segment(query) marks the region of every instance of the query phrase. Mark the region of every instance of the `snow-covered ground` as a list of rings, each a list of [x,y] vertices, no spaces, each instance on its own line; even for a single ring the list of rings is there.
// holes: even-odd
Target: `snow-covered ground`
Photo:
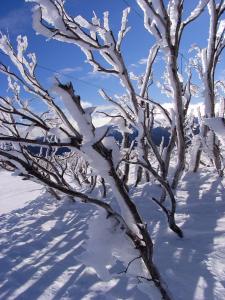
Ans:
[[[1,172],[0,170],[0,214],[8,213],[13,210],[17,209],[22,208],[30,201],[38,197],[40,194],[42,187],[34,182],[21,180],[19,177],[15,177],[10,174],[12,173],[6,172]]]
[[[97,300],[109,299],[158,300],[155,295],[147,294],[137,288],[137,279],[132,277],[127,278],[125,274],[116,274],[126,269],[121,263],[117,262],[114,267],[101,265],[106,257],[107,244],[106,238],[98,235],[95,243],[92,235],[92,243],[87,242],[87,237],[93,233],[93,229],[88,228],[88,224],[96,227],[100,225],[95,208],[82,204],[70,202],[66,200],[59,201],[44,193],[39,185],[28,181],[24,181],[3,171],[0,176],[0,300],[14,299],[21,300],[39,299],[48,300],[52,299]],[[151,200],[151,196],[157,196],[158,188],[154,186],[141,185],[137,190],[131,191],[144,216],[155,241],[155,261],[175,300],[225,300],[225,193],[224,182],[204,170],[201,175],[197,174],[186,174],[178,190],[177,196],[178,202],[178,210],[177,219],[185,234],[184,238],[180,239],[167,229],[166,221],[161,211]],[[104,270],[105,281],[98,278],[99,270]],[[93,246],[89,251],[89,255],[85,254],[86,243]],[[90,253],[94,257],[90,262]],[[85,258],[88,263],[84,264]]]

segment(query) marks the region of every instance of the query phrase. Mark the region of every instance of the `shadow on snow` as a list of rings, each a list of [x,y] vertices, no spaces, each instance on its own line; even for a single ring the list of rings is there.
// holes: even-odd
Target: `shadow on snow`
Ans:
[[[115,277],[110,280],[105,282],[100,280],[92,268],[86,266],[76,258],[84,251],[83,247],[86,237],[85,232],[87,228],[88,219],[97,212],[89,206],[83,204],[66,202],[68,201],[59,202],[45,194],[39,197],[23,208],[4,215],[0,216],[0,299],[15,299],[19,300],[42,299],[96,299],[94,300],[113,299],[149,299],[146,295],[139,291],[125,276]]]
[[[173,295],[175,300],[223,300],[225,293],[225,263],[221,266],[221,260],[225,261],[225,240],[224,236],[225,232],[225,189],[221,182],[221,178],[216,179],[207,174],[203,175],[186,173],[182,181],[182,185],[178,188],[177,199],[178,204],[177,211],[177,223],[180,224],[184,233],[184,238],[180,239],[172,232],[168,230],[166,219],[160,209],[151,199],[152,196],[158,197],[159,193],[159,188],[155,186],[150,187],[143,185],[142,191],[136,195],[136,202],[139,202],[139,206],[143,213],[154,238],[156,252],[155,255],[156,265],[158,266],[163,277]],[[218,223],[223,220],[222,226],[218,227]],[[148,200],[148,204],[143,204]],[[220,255],[223,255],[223,260]],[[216,246],[216,239],[218,241]]]

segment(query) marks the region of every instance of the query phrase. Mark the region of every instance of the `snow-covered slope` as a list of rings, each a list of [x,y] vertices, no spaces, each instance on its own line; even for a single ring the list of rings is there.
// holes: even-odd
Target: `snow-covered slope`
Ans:
[[[125,274],[109,276],[102,281],[98,277],[103,252],[98,252],[102,245],[103,251],[107,240],[97,237],[98,248],[94,243],[91,252],[94,260],[85,266],[81,257],[85,258],[84,251],[88,234],[94,230],[88,230],[87,224],[94,224],[98,212],[94,209],[78,203],[72,203],[65,199],[59,202],[43,192],[40,186],[34,183],[22,180],[18,177],[13,177],[5,172],[0,172],[0,296],[1,300],[15,299],[19,300],[39,299],[48,300],[52,299],[97,300],[109,299],[158,300],[156,296],[152,294],[150,289],[149,297],[137,287],[138,280],[132,277],[128,279]],[[157,252],[155,257],[156,263],[175,300],[225,300],[225,288],[225,191],[223,182],[205,171],[204,175],[194,174],[186,174],[177,194],[178,204],[178,213],[177,218],[184,231],[185,237],[181,240],[167,230],[166,221],[158,207],[151,201],[150,196],[157,196],[158,188],[153,185],[150,189],[147,185],[143,185],[136,191],[131,191],[135,197],[153,235]],[[124,266],[119,262],[110,270],[109,275],[124,270]],[[92,216],[92,222],[89,221]]]
[[[52,299],[97,300],[110,299],[150,299],[136,288],[137,280],[132,278],[128,279],[122,274],[116,278],[112,277],[102,281],[98,278],[94,268],[84,265],[79,258],[81,254],[84,254],[87,226],[89,219],[96,216],[96,211],[92,208],[83,204],[69,202],[68,200],[57,201],[48,194],[43,194],[37,184],[26,181],[22,181],[20,177],[14,177],[4,172],[0,172],[1,191],[0,196],[0,300],[14,299],[21,300],[39,299],[46,300]],[[93,254],[93,262],[97,266],[101,260],[101,253],[96,257],[95,251],[99,249],[95,247]],[[123,265],[118,265],[118,270],[124,270]],[[98,265],[98,269],[103,267]],[[1,205],[3,202],[3,211]]]
[[[25,181],[18,177],[12,176],[11,173],[4,171],[0,171],[0,214],[7,213],[13,210],[24,207],[28,202],[34,199],[39,195],[42,188],[41,186],[33,182],[29,181]]]
[[[165,221],[158,210],[158,214],[153,214],[153,206],[151,202],[148,204],[141,204],[141,208],[145,214],[151,229],[154,234],[156,253],[156,262],[173,295],[174,300],[225,300],[225,181],[209,172],[205,169],[199,174],[188,173],[184,176],[182,184],[178,187],[177,198],[178,203],[177,214],[177,220],[184,232],[184,238],[180,239],[167,229]],[[136,194],[137,200],[141,201],[149,195],[157,196],[157,191],[154,187],[150,189],[143,186],[141,191]],[[150,216],[146,215],[149,210]]]

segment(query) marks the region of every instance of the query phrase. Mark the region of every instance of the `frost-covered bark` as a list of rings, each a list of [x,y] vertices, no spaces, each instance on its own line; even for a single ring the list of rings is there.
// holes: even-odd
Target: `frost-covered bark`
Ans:
[[[178,60],[179,48],[183,30],[185,26],[197,18],[201,13],[209,1],[200,1],[195,9],[194,9],[186,20],[182,20],[183,8],[183,1],[169,1],[167,8],[163,0],[156,1],[138,0],[136,1],[144,13],[144,23],[145,27],[155,38],[165,55],[165,59],[167,64],[167,72],[170,89],[170,95],[173,101],[175,116],[175,122],[176,130],[174,130],[174,135],[176,132],[178,162],[176,168],[172,184],[172,188],[176,188],[185,166],[185,147],[184,124],[185,112],[181,81],[178,71]],[[170,152],[168,150],[167,161],[169,161]],[[172,147],[174,137],[172,135],[171,144]]]
[[[28,45],[20,42],[27,38],[18,38],[18,53],[14,50],[7,37],[3,35],[0,40],[0,47],[11,60],[19,71],[20,75],[11,72],[6,66],[2,64],[0,70],[8,77],[9,89],[13,92],[13,97],[0,97],[0,116],[1,120],[0,131],[0,160],[13,167],[18,174],[39,182],[47,187],[81,201],[85,203],[96,205],[106,210],[108,216],[116,219],[139,253],[144,265],[143,274],[148,274],[146,279],[153,281],[165,300],[170,298],[153,261],[153,244],[146,225],[142,219],[135,204],[128,194],[123,181],[116,172],[120,153],[119,146],[107,137],[108,127],[95,128],[92,121],[93,108],[84,109],[79,96],[75,94],[72,84],[63,84],[57,80],[51,91],[64,103],[66,111],[57,106],[51,94],[44,89],[36,77],[35,70],[28,66],[25,51]],[[79,189],[79,175],[83,174],[82,169],[87,169],[104,179],[104,184],[112,190],[115,199],[119,207],[119,211],[115,211],[104,199],[99,199],[89,196],[83,189]],[[39,98],[50,110],[41,114],[34,113],[29,104],[21,98],[20,90],[21,86],[28,92]],[[69,153],[64,155],[57,155],[57,150],[63,147],[69,148]],[[71,174],[76,174],[76,181],[71,181]],[[39,148],[38,153],[34,153],[33,145]],[[125,118],[128,111],[121,109]],[[85,163],[79,158],[83,157]],[[40,140],[40,135],[44,137]]]
[[[224,15],[225,7],[223,0],[218,1],[214,0],[210,0],[207,6],[208,8],[209,18],[210,22],[207,47],[200,49],[197,45],[194,49],[198,52],[192,63],[194,67],[198,72],[203,84],[203,94],[205,107],[205,111],[204,118],[214,118],[215,116],[216,93],[216,85],[215,74],[217,65],[222,52],[225,46],[225,19],[222,19]],[[220,151],[214,137],[212,137],[213,141],[213,160],[216,168],[219,174],[222,175],[222,162],[220,158]],[[199,147],[197,158],[195,164],[195,171],[197,171],[201,156],[201,150]],[[203,138],[206,138],[208,134],[209,129],[210,128],[206,126],[203,131]]]
[[[74,199],[99,206],[107,212],[108,217],[114,218],[139,252],[144,265],[143,273],[147,275],[146,280],[152,280],[161,293],[162,299],[171,299],[153,261],[153,243],[146,225],[128,192],[129,165],[138,166],[140,181],[145,171],[147,182],[150,176],[159,183],[164,192],[162,200],[152,199],[161,209],[167,217],[169,228],[182,238],[183,234],[175,222],[176,202],[172,188],[176,187],[184,168],[186,151],[185,121],[191,98],[191,72],[189,72],[187,82],[184,84],[184,79],[178,71],[178,57],[180,41],[184,27],[198,17],[209,1],[200,0],[195,10],[182,22],[183,1],[169,1],[167,9],[163,1],[136,0],[144,12],[144,24],[148,31],[156,37],[156,44],[150,48],[145,72],[137,77],[138,87],[133,86],[132,77],[125,63],[121,49],[121,45],[126,34],[130,29],[127,25],[130,8],[123,10],[121,27],[117,35],[109,27],[109,13],[105,12],[101,21],[95,13],[90,21],[81,16],[71,17],[65,10],[63,0],[26,0],[37,4],[33,12],[33,25],[37,33],[56,40],[78,46],[86,56],[88,62],[95,72],[102,72],[116,76],[124,88],[124,94],[120,96],[109,96],[104,89],[100,90],[100,95],[114,106],[114,110],[109,113],[101,112],[112,119],[112,124],[124,135],[123,146],[119,146],[112,137],[108,136],[108,125],[97,128],[93,125],[94,107],[84,108],[81,99],[75,92],[71,83],[63,84],[57,79],[51,92],[46,90],[36,77],[37,60],[34,54],[26,55],[27,43],[26,37],[18,37],[16,51],[11,45],[7,36],[1,35],[0,48],[10,59],[21,75],[14,73],[4,64],[0,64],[0,71],[8,77],[8,85],[12,97],[0,97],[0,162],[28,178],[38,181],[57,192],[69,195]],[[170,112],[150,97],[148,88],[153,82],[153,66],[160,47],[166,59],[165,81],[162,85],[173,100],[173,108]],[[154,125],[156,109],[162,114],[170,129],[171,137],[167,148],[157,147],[152,139],[151,132]],[[41,114],[35,113],[28,102],[22,99],[21,88],[38,98],[45,104],[46,110]],[[111,190],[117,203],[115,211],[102,197],[91,197],[101,186],[103,197]],[[168,179],[171,156],[175,148],[178,154],[176,169],[171,187]],[[135,130],[139,134],[133,142],[128,142],[129,134]],[[61,156],[56,153],[64,146],[68,151]],[[62,107],[56,103],[54,97],[61,100]],[[35,152],[33,147],[37,147],[39,151]],[[166,203],[162,201],[168,196]]]
[[[116,38],[109,25],[109,15],[107,11],[103,15],[103,23],[95,14],[91,21],[89,21],[81,16],[73,18],[68,15],[64,9],[62,1],[36,0],[30,0],[27,2],[35,2],[37,5],[34,10],[33,19],[33,25],[38,34],[42,34],[47,37],[79,46],[86,56],[88,62],[92,65],[95,72],[102,72],[114,75],[119,79],[126,92],[125,97],[120,97],[119,101],[110,96],[103,90],[99,91],[102,97],[114,104],[120,116],[120,128],[125,137],[127,132],[130,132],[130,128],[135,128],[138,132],[137,144],[138,143],[137,159],[136,163],[141,165],[144,160],[144,165],[148,172],[152,173],[157,181],[158,179],[164,190],[168,183],[165,178],[159,176],[149,161],[147,147],[152,147],[150,143],[146,143],[146,134],[149,130],[149,103],[153,102],[143,97],[147,95],[148,86],[152,73],[152,66],[158,51],[159,45],[153,46],[150,50],[146,69],[141,86],[140,95],[137,95],[126,67],[121,50],[121,44],[125,35],[128,31],[127,20],[130,9],[128,8],[123,11],[121,28]],[[175,215],[174,195],[166,190],[166,192],[169,197],[173,209],[171,209],[172,218],[175,222]],[[125,164],[124,182],[127,181],[129,169],[127,163],[134,163],[126,159],[127,152],[122,160]],[[97,59],[96,51],[107,64],[107,68]],[[156,146],[153,151],[159,161],[159,157]],[[179,235],[182,235],[181,230]],[[155,103],[154,105],[160,106]]]

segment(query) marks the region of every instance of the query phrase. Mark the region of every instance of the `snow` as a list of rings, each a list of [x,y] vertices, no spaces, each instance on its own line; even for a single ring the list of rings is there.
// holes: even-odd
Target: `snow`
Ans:
[[[218,117],[216,118],[205,118],[204,122],[210,129],[214,131],[216,135],[219,139],[223,146],[224,144],[225,146],[225,139],[224,135],[225,125],[224,118]]]
[[[59,6],[55,5],[56,1],[55,3],[51,1],[45,0],[39,0],[35,1],[31,0],[26,0],[26,2],[33,2],[38,3],[41,9],[42,15],[45,21],[52,25],[53,26],[55,25],[59,27],[60,29],[65,30],[65,25],[61,19],[59,12],[60,11]]]
[[[196,162],[199,149],[200,149],[201,143],[201,139],[198,133],[197,135],[195,135],[192,139],[192,144],[190,154],[190,156],[189,169],[193,171],[195,167]]]
[[[0,200],[0,299],[35,299],[48,300],[52,299],[103,300],[125,299],[134,300],[159,300],[158,294],[151,284],[144,281],[140,284],[132,273],[140,268],[139,259],[129,266],[128,275],[119,272],[124,271],[128,262],[137,255],[124,234],[119,229],[111,218],[105,219],[105,213],[85,204],[73,203],[66,200],[58,201],[43,193],[41,187],[36,183],[25,181],[1,170],[0,175],[0,185],[1,189]],[[175,234],[168,230],[167,223],[160,209],[149,199],[150,195],[155,197],[159,196],[159,186],[153,185],[142,184],[138,189],[131,189],[130,193],[135,199],[153,237],[155,245],[155,261],[172,295],[174,300],[223,300],[225,293],[225,207],[224,203],[225,181],[213,174],[213,170],[203,168],[198,174],[186,173],[177,191],[178,206],[177,221],[184,231],[184,238],[179,240]]]
[[[207,4],[210,1],[208,0],[200,0],[195,8],[190,14],[188,18],[183,22],[186,23],[187,23],[196,18],[201,12]]]
[[[40,193],[42,189],[42,187],[36,183],[29,181],[23,181],[22,178],[13,176],[9,173],[5,171],[0,171],[0,215],[2,214],[11,212],[11,211],[16,209],[23,208],[27,203],[31,201],[31,199],[35,199]]]
[[[87,263],[95,269],[99,277],[103,280],[111,280],[113,275],[111,270],[115,264],[116,260],[125,260],[123,263],[124,266],[122,270],[126,268],[127,264],[135,257],[139,255],[137,250],[134,249],[126,237],[124,232],[120,230],[120,226],[114,221],[116,220],[106,219],[105,211],[100,211],[89,220],[87,233],[88,239],[85,246],[86,250],[79,258],[83,263]],[[133,274],[133,277],[136,274],[142,275],[142,266],[140,260],[136,260],[130,267],[127,274]],[[95,258],[93,261],[93,256]]]
[[[123,38],[130,29],[130,27],[127,28],[128,16],[130,12],[130,7],[129,7],[125,9],[124,8],[121,22],[121,28],[119,32],[118,33],[117,46],[117,50],[119,50],[121,43]]]
[[[149,230],[153,232],[155,245],[155,249],[158,249],[155,260],[161,272],[163,279],[167,284],[175,300],[223,300],[225,293],[224,281],[225,277],[225,262],[224,258],[225,248],[224,244],[225,240],[225,207],[224,203],[225,181],[212,174],[204,168],[200,173],[195,174],[191,172],[186,174],[183,178],[181,183],[178,187],[177,197],[178,201],[177,222],[182,228],[184,235],[184,239],[178,239],[172,232],[168,232],[165,221],[161,214],[160,210],[156,213],[148,217]],[[159,195],[155,187],[150,188],[145,185],[141,186],[139,192],[135,192],[137,202],[146,197]],[[147,213],[155,209],[150,201],[148,204],[142,202],[141,207],[141,213]]]
[[[147,86],[149,79],[149,74],[152,70],[152,65],[155,59],[156,55],[158,51],[159,46],[157,44],[155,45],[154,45],[150,48],[148,57],[147,61],[145,74],[143,78],[143,83],[141,87],[141,91],[140,94],[143,98],[145,95],[145,90]]]
[[[0,182],[4,184],[4,190],[1,184],[0,206],[0,299],[37,299],[41,300],[60,299],[94,300],[115,299],[149,299],[146,295],[137,289],[137,279],[133,277],[129,278],[122,274],[117,274],[126,268],[117,258],[116,264],[110,272],[109,278],[100,279],[97,275],[100,269],[105,267],[101,259],[101,255],[104,251],[104,241],[100,236],[94,241],[94,235],[90,236],[94,243],[89,250],[102,249],[101,253],[95,253],[90,264],[95,262],[96,270],[87,263],[82,262],[81,254],[86,255],[85,249],[87,244],[91,242],[87,238],[87,234],[92,232],[100,225],[102,220],[105,224],[107,220],[93,208],[85,204],[73,203],[66,199],[58,201],[48,194],[44,194],[40,191],[34,192],[39,186],[27,181],[21,181],[21,177],[13,177],[5,172],[0,172]],[[116,239],[119,235],[114,235],[115,247],[114,256],[119,258],[122,244]],[[124,238],[123,244],[129,251],[131,256],[133,250]],[[5,201],[6,196],[12,202]],[[88,229],[88,223],[94,227]]]
[[[217,31],[217,39],[220,39],[222,35],[223,33],[224,35],[224,29],[225,31],[224,27],[225,29],[225,19],[224,19],[220,21],[219,24]]]
[[[105,211],[101,211],[89,204],[73,203],[66,196],[59,202],[39,185],[0,171],[0,299],[112,299],[144,299],[160,300],[160,295],[153,283],[143,279],[147,273],[137,251],[126,235],[120,223],[111,217],[106,218]],[[106,186],[110,187],[105,201],[120,212],[128,227],[141,239],[140,229],[145,223],[153,237],[155,252],[154,261],[173,298],[177,300],[223,300],[225,293],[225,234],[224,179],[218,178],[212,169],[201,169],[197,174],[185,173],[177,191],[178,209],[176,217],[177,222],[184,232],[184,239],[179,239],[169,229],[164,215],[156,204],[150,200],[152,196],[159,199],[161,191],[151,178],[151,183],[141,185],[134,189],[130,186],[128,192],[136,204],[143,217],[143,225],[136,224],[112,175],[111,164],[93,146],[99,139],[103,139],[102,144],[112,151],[113,164],[117,167],[120,157],[118,145],[112,142],[112,137],[103,138],[108,126],[94,128],[91,115],[95,108],[82,109],[78,98],[73,97],[58,83],[53,89],[65,104],[67,115],[63,115],[56,108],[52,107],[68,128],[67,116],[73,120],[70,130],[75,129],[83,136],[80,151],[96,173],[104,179]],[[101,90],[101,96],[114,103],[121,115],[119,128],[124,132],[124,122],[135,122],[139,134],[137,141],[140,146],[138,154],[140,162],[145,153],[141,143],[144,137],[144,111],[134,99],[134,91],[120,55],[120,45],[127,30],[129,8],[124,10],[117,43],[112,34],[109,24],[109,12],[104,12],[102,26],[95,13],[91,23],[79,15],[73,19],[62,10],[63,0],[25,0],[39,4],[34,11],[34,29],[49,38],[53,38],[66,42],[77,44],[85,54],[94,71],[99,71],[101,67],[94,57],[92,51],[97,50],[102,59],[110,65],[105,71],[118,76],[128,95],[123,104],[123,97],[117,98],[118,104]],[[145,28],[154,35],[158,44],[150,50],[141,92],[140,102],[144,100],[146,87],[151,71],[151,65],[160,46],[164,51],[167,70],[165,74],[163,88],[174,98],[179,91],[172,70],[173,63],[163,19],[163,11],[159,1],[136,0],[144,13]],[[6,35],[0,35],[0,48],[11,60],[20,72],[29,90],[45,98],[50,107],[52,102],[33,76],[36,60],[34,54],[24,55],[28,45],[26,37],[17,36],[17,51],[14,52]],[[211,129],[204,144],[197,135],[193,139],[194,147],[191,152],[195,159],[200,143],[212,157],[213,131],[224,145],[224,118],[209,118],[204,121]],[[202,66],[202,80],[204,84],[205,108],[206,116],[213,115],[210,109],[210,96],[207,78],[211,48],[200,49],[196,59]],[[177,26],[179,0],[170,0],[168,11],[171,22],[170,31],[171,43],[175,43],[175,30]],[[196,18],[207,4],[211,17],[213,13],[213,1],[201,0],[183,24],[186,24]],[[171,129],[178,123],[177,116],[183,107],[174,102],[171,112]],[[11,152],[22,162],[24,158],[17,152],[19,144],[15,142]],[[61,130],[56,123],[47,133],[60,136]],[[19,85],[9,77],[9,88],[19,93]],[[13,164],[20,170],[27,173],[19,160]],[[221,34],[224,23],[222,19],[217,34]],[[178,134],[178,152],[181,153],[181,141]],[[178,73],[180,84],[184,83],[182,76]],[[33,129],[31,125],[25,133],[30,134]],[[212,23],[208,40],[212,39]],[[7,73],[3,66],[0,71]],[[50,25],[51,30],[42,24]]]
[[[64,89],[57,84],[55,84],[55,85],[52,89],[54,93],[62,99],[68,112],[71,116],[76,125],[77,129],[80,134],[82,133],[83,139],[84,137],[84,142],[92,140],[94,138],[92,125],[90,121],[90,117],[88,111],[86,112],[88,113],[84,113],[83,109],[79,109],[79,107],[78,103],[75,103],[75,101],[69,93],[69,92]]]
[[[169,10],[169,16],[171,20],[170,35],[171,35],[173,46],[175,43],[175,35],[176,29],[178,22],[178,13],[179,1],[175,0],[169,2],[169,7],[168,12]]]
[[[110,30],[109,25],[109,13],[110,12],[106,11],[103,13],[104,21],[104,27],[106,31],[109,31]]]

